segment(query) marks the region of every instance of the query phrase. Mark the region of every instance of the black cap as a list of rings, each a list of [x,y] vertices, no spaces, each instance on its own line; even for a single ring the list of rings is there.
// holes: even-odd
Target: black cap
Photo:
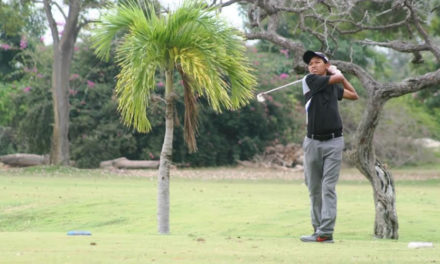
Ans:
[[[303,59],[306,64],[309,64],[310,60],[314,57],[319,57],[323,59],[326,64],[329,61],[327,57],[324,53],[320,52],[317,52],[309,50],[305,52],[303,56]]]

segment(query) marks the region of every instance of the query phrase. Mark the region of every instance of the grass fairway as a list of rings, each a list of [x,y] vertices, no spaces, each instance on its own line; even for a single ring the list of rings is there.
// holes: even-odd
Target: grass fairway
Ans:
[[[335,235],[336,244],[306,244],[299,241],[299,236],[311,232],[308,195],[302,180],[215,180],[179,178],[171,178],[171,234],[159,236],[156,231],[156,178],[129,176],[100,171],[59,168],[32,168],[21,170],[0,170],[0,263],[204,263],[430,263],[440,263],[440,179],[397,181],[397,206],[400,228],[400,239],[396,241],[374,239],[372,235],[374,216],[371,185],[363,180],[341,180],[338,186],[338,216]],[[428,241],[434,243],[434,248],[408,249],[409,241]],[[92,236],[66,236],[69,230],[86,230],[92,232]],[[211,173],[198,169],[194,174]],[[229,169],[224,173],[235,173]]]

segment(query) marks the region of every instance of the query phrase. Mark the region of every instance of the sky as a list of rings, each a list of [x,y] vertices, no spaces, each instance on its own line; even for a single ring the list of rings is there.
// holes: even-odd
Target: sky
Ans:
[[[243,28],[243,17],[239,14],[238,4],[232,4],[232,5],[222,8],[221,16],[225,18],[226,18],[226,20],[230,25],[240,29],[241,31]],[[172,9],[177,7],[183,1],[181,0],[159,0],[163,6],[168,7]]]
[[[229,6],[222,8],[221,16],[225,18],[225,19],[230,25],[239,29],[243,31],[243,17],[239,14],[238,4],[234,4]],[[168,7],[171,9],[178,7],[182,0],[159,0],[163,6]],[[65,22],[61,14],[55,6],[52,10],[53,12],[54,18],[56,22]],[[44,36],[44,42],[47,46],[52,43],[52,39],[50,30],[48,27]],[[89,18],[94,19],[99,18],[99,11],[96,10],[89,12]],[[59,31],[61,31],[62,24],[63,23],[59,23]],[[67,7],[65,7],[63,12],[68,13]],[[56,0],[61,4],[62,1]]]

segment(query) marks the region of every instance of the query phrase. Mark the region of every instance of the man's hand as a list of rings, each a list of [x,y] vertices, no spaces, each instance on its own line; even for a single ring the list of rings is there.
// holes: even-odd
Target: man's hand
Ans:
[[[341,72],[342,71],[338,70],[336,66],[332,65],[330,66],[329,66],[327,70],[330,75],[329,84],[342,83],[344,90],[343,94],[343,98],[351,100],[357,100],[359,97],[357,93],[351,84],[344,76]]]
[[[328,71],[331,75],[342,74],[340,70],[338,69],[337,68],[335,65],[330,65],[332,66],[329,66],[328,70],[327,68]]]
[[[344,76],[338,68],[337,70],[337,67],[333,65],[330,65],[327,69],[328,74],[330,74],[329,84],[342,83],[344,82],[345,78]]]

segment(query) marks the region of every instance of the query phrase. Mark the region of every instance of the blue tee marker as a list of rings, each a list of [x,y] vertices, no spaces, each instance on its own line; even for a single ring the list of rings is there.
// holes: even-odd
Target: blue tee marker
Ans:
[[[67,232],[67,235],[72,236],[88,236],[92,235],[91,232],[87,231],[79,231],[73,230],[75,231],[71,231]]]

